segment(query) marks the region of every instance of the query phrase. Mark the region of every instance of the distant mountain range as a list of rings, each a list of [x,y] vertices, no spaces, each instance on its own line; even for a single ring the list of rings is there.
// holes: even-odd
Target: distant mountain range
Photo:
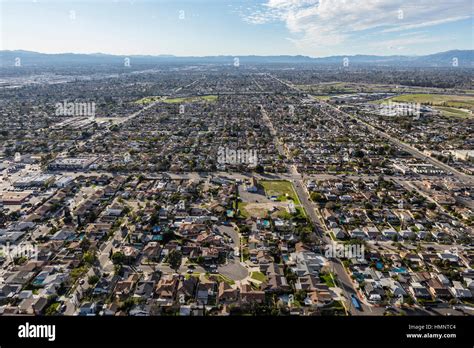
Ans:
[[[91,54],[76,54],[72,53],[50,54],[19,50],[13,51],[2,50],[0,54],[0,67],[14,66],[15,58],[20,58],[22,66],[39,66],[62,65],[115,64],[124,62],[126,58],[130,58],[130,63],[134,65],[145,64],[173,63],[194,64],[224,64],[233,65],[235,57],[239,59],[239,64],[268,64],[272,63],[289,64],[310,64],[333,65],[343,65],[344,58],[348,58],[349,65],[395,66],[426,67],[450,67],[454,66],[465,67],[474,68],[474,50],[455,50],[420,56],[405,56],[399,55],[387,56],[365,55],[332,56],[320,58],[315,58],[299,55],[258,56],[254,55],[238,56],[189,56],[159,55],[155,56],[149,55],[132,55],[128,56],[97,53]]]

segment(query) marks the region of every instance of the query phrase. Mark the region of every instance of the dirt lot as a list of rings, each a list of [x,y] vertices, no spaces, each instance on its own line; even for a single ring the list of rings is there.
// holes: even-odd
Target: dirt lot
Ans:
[[[278,214],[278,211],[285,210],[286,212],[287,205],[288,207],[287,203],[277,202],[270,202],[266,203],[247,203],[244,208],[250,215],[255,217],[262,218],[266,216],[268,211],[274,212],[274,213]]]

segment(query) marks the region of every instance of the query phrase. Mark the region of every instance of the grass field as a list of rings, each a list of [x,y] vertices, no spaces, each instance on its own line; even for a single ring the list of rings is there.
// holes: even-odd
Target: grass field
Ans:
[[[339,93],[356,93],[361,89],[356,85],[343,82],[330,82],[326,83],[323,83],[315,85],[297,85],[297,87],[303,90],[308,92],[326,93],[330,94]]]
[[[219,98],[215,95],[208,95],[204,96],[185,97],[179,98],[168,98],[161,96],[151,96],[142,98],[134,102],[136,104],[145,105],[161,100],[165,103],[171,104],[175,104],[199,102],[215,102]]]
[[[247,204],[246,202],[240,202],[239,200],[238,204],[238,208],[240,212],[240,215],[245,218],[247,218],[251,215],[249,213],[245,208]]]
[[[474,109],[474,97],[470,96],[444,95],[432,94],[409,94],[405,95],[400,95],[389,99],[396,102],[411,102],[431,105],[436,106],[450,107],[457,108]]]
[[[217,101],[218,96],[214,95],[208,95],[206,96],[187,97],[166,99],[165,98],[164,103],[171,103],[169,104],[178,103],[189,103],[205,101],[206,102],[213,102]]]
[[[280,209],[277,215],[280,218],[288,220],[292,218],[294,216],[287,211],[286,207],[285,209]],[[306,217],[306,213],[304,209],[300,206],[295,207],[297,214],[295,215],[302,217]]]
[[[155,102],[163,98],[164,97],[158,96],[148,96],[150,97],[145,97],[136,101],[135,100],[135,104],[145,105],[148,104]]]
[[[421,94],[405,94],[407,95],[402,95],[383,100],[375,101],[375,103],[386,103],[390,100],[394,102],[419,103],[424,105],[428,105],[441,112],[444,116],[451,117],[459,117],[463,118],[472,117],[472,113],[474,110],[474,97],[465,95],[461,96],[457,95],[422,94]]]
[[[474,90],[453,90],[430,87],[408,86],[392,84],[366,83],[343,82],[337,81],[326,82],[315,84],[297,85],[297,87],[307,92],[317,94],[330,94],[332,95],[344,93],[352,93],[365,92],[369,93],[378,92],[407,93],[417,93],[421,94],[440,93],[446,93],[446,95],[453,95],[457,93],[462,93],[463,96],[474,96]]]
[[[472,115],[468,110],[464,109],[459,109],[451,107],[445,107],[437,106],[436,109],[441,111],[441,112],[444,116],[453,117],[467,118],[472,117]]]
[[[307,216],[304,208],[302,207],[292,183],[284,180],[263,180],[258,183],[264,188],[266,198],[264,196],[262,200],[249,202],[245,201],[240,201],[236,203],[240,213],[239,216],[242,218],[254,217],[259,218],[267,218],[269,215],[273,218],[289,219],[298,218],[303,219]],[[296,212],[295,214],[289,214],[289,206],[290,202],[293,202],[295,206]],[[277,196],[276,200],[270,200],[270,196]]]
[[[267,196],[277,196],[278,201],[286,201],[291,198],[297,206],[301,203],[298,198],[291,182],[282,180],[272,180],[270,181],[260,181],[260,183],[263,187]]]
[[[327,101],[332,97],[334,96],[325,95],[327,96],[313,95],[314,98],[318,100]]]

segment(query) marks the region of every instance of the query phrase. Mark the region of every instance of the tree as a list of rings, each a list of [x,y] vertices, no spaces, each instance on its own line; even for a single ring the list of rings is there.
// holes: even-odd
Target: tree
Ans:
[[[261,174],[264,173],[264,168],[263,166],[259,164],[259,165],[256,166],[255,170],[256,172]]]
[[[409,295],[405,300],[405,302],[406,304],[412,306],[410,305],[414,305],[415,302]]]
[[[95,262],[96,258],[95,252],[93,251],[88,251],[90,252],[86,252],[83,257],[84,262],[85,262],[91,265]]]
[[[295,298],[299,303],[303,303],[306,298],[307,294],[305,290],[299,290],[295,292]]]
[[[315,202],[321,203],[326,202],[326,200],[324,196],[317,192],[312,192],[310,195],[311,200]]]
[[[92,275],[94,276],[90,276],[88,279],[88,283],[89,285],[93,285],[97,283],[99,281],[99,277],[96,275]]]
[[[354,152],[354,157],[359,158],[363,158],[364,156],[364,152],[361,150],[359,149]]]
[[[169,253],[168,258],[168,263],[170,264],[171,268],[177,271],[181,265],[182,259],[182,255],[180,251],[176,250],[173,250]]]
[[[112,262],[117,265],[118,264],[122,264],[124,261],[124,257],[125,257],[123,253],[119,252],[114,252],[112,256]]]

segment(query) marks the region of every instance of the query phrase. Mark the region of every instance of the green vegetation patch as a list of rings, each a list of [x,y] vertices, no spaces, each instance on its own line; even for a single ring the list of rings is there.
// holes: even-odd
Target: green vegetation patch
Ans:
[[[261,282],[265,282],[266,281],[266,277],[263,273],[259,272],[252,272],[250,276],[251,278]]]
[[[145,105],[158,101],[163,98],[160,96],[148,96],[150,97],[145,97],[138,100],[134,102],[136,104]]]
[[[172,104],[177,103],[181,104],[184,103],[205,102],[213,102],[217,101],[218,96],[214,95],[209,95],[205,96],[186,97],[176,98],[172,98],[163,100],[164,103],[168,103]]]
[[[444,106],[458,108],[465,108],[469,109],[474,107],[474,97],[470,96],[447,95],[431,94],[407,94],[389,98],[393,101],[398,102],[412,102],[430,105],[437,106]]]
[[[286,201],[291,198],[295,204],[299,205],[300,203],[293,186],[291,182],[283,180],[269,180],[267,181],[261,181],[260,183],[263,187],[267,196],[277,196],[277,201]]]
[[[431,106],[435,109],[440,111],[443,116],[450,117],[456,117],[465,118],[472,117],[472,113],[474,110],[474,96],[468,95],[451,95],[429,94],[406,94],[372,102],[376,104],[387,103],[391,100],[392,102],[418,103]]]
[[[241,217],[246,218],[250,217],[250,215],[248,211],[245,208],[248,203],[239,201],[237,206]]]
[[[231,285],[235,284],[235,281],[228,277],[221,274],[216,274],[218,275],[207,275],[206,277],[211,280],[213,280],[219,282],[223,282],[228,284]]]
[[[335,282],[334,284],[333,278],[332,278],[330,273],[325,273],[327,274],[320,274],[320,279],[329,287],[335,287]]]
[[[463,109],[459,109],[450,107],[444,107],[438,106],[434,108],[440,111],[441,111],[442,115],[446,116],[447,117],[452,117],[467,118],[472,117],[472,113],[471,113],[467,110]]]

